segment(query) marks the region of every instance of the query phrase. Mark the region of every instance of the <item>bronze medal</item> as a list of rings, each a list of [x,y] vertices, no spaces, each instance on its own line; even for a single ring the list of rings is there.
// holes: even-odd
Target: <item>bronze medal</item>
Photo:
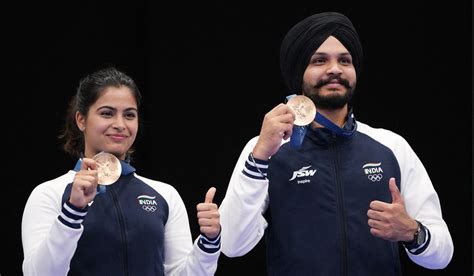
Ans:
[[[292,109],[296,116],[294,124],[298,126],[305,126],[311,123],[315,119],[316,113],[316,108],[312,100],[305,96],[301,95],[296,95],[291,97],[286,104]]]
[[[112,154],[104,152],[100,152],[93,157],[97,164],[98,176],[98,184],[105,185],[109,185],[115,183],[121,175],[121,164],[118,158]]]

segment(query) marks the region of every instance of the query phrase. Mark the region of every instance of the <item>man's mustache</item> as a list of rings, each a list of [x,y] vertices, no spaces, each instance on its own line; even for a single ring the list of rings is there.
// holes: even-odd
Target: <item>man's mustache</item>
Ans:
[[[329,78],[320,80],[315,86],[315,88],[319,88],[318,89],[334,80],[337,80],[338,83],[349,89],[351,89],[352,88],[347,80],[342,78],[338,75],[334,75],[336,76],[330,76]]]

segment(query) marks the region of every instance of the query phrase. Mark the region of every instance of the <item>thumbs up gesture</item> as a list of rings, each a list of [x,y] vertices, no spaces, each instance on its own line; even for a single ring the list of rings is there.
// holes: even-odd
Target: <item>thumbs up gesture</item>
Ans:
[[[412,241],[417,228],[417,223],[414,219],[410,217],[406,211],[404,201],[396,184],[395,178],[391,177],[389,181],[389,188],[392,198],[392,202],[388,203],[376,200],[371,202],[367,213],[368,217],[368,224],[370,227],[371,234],[382,239],[393,241]]]
[[[221,227],[220,224],[220,215],[218,211],[218,207],[217,204],[213,203],[213,199],[216,192],[216,188],[211,187],[206,194],[204,203],[199,203],[197,206],[197,215],[198,221],[200,228],[200,232],[210,239],[214,239],[219,235]]]

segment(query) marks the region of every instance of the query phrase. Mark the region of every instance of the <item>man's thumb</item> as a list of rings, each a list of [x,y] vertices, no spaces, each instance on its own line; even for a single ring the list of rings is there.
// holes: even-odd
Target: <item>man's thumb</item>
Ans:
[[[205,203],[212,203],[213,201],[214,196],[216,192],[216,188],[212,187],[207,191],[205,198]]]
[[[391,177],[389,181],[389,189],[391,193],[392,197],[392,203],[398,203],[402,202],[402,198],[399,190],[396,184],[395,178]]]

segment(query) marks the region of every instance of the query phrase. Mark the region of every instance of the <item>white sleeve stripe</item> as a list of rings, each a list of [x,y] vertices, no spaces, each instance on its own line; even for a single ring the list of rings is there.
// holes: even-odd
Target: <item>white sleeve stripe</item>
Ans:
[[[207,249],[216,249],[220,248],[220,244],[216,245],[201,243],[201,245]]]
[[[220,235],[216,238],[213,240],[212,241],[208,239],[205,235],[200,235],[201,240],[204,244],[204,242],[208,244],[216,244],[220,243]]]
[[[77,216],[84,217],[86,216],[87,212],[80,212],[76,211],[71,208],[65,203],[64,202],[63,206],[68,212],[72,214]]]
[[[75,220],[68,217],[63,213],[60,214],[61,218],[70,223],[74,224],[78,224],[82,223],[83,219]]]
[[[261,175],[260,172],[255,172],[251,171],[244,167],[244,171],[248,174],[252,176],[258,177],[260,178],[262,177],[262,173]],[[267,174],[263,173],[263,176],[267,176],[265,175]]]
[[[247,158],[246,163],[252,167],[255,167],[263,169],[268,169],[268,164],[264,164],[266,165],[255,163],[255,164],[249,160]]]

